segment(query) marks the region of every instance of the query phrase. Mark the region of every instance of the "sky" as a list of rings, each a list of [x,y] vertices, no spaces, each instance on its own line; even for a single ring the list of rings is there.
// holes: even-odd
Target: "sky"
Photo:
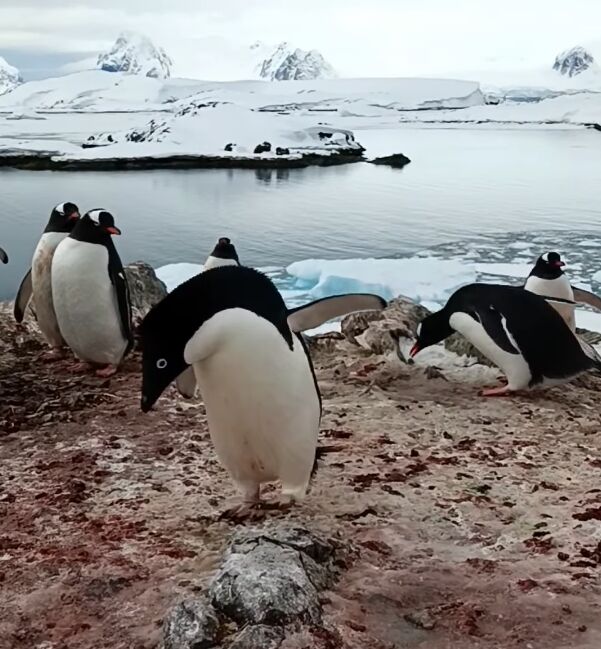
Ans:
[[[258,40],[274,45],[284,40],[304,49],[318,49],[342,76],[459,76],[470,71],[496,69],[512,70],[551,66],[555,54],[574,45],[589,46],[601,59],[601,0],[379,0],[0,0],[0,55],[20,69],[26,80],[63,73],[68,65],[106,50],[124,28],[146,33],[174,59],[174,75],[200,78],[219,77],[222,62],[245,55],[250,44]],[[224,65],[229,76],[237,67]]]

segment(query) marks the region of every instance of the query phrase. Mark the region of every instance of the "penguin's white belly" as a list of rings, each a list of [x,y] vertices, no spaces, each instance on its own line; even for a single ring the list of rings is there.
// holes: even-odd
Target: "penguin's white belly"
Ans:
[[[32,263],[32,290],[34,306],[38,325],[50,346],[59,347],[63,345],[64,341],[59,328],[54,308],[53,300],[51,276],[52,259],[58,244],[67,237],[66,233],[47,232],[43,234],[34,252]]]
[[[101,364],[119,364],[127,346],[127,341],[122,333],[116,293],[108,273],[108,251],[104,246],[78,241],[67,237],[55,251],[52,267],[52,288],[55,312],[62,335],[77,357],[85,361]]]
[[[569,281],[565,275],[561,275],[560,277],[550,280],[543,279],[535,276],[531,276],[526,280],[525,289],[529,291],[542,296],[553,297],[570,300],[574,300],[573,290]],[[550,305],[557,311],[572,330],[575,331],[575,306],[549,302]]]
[[[505,373],[510,389],[516,390],[528,388],[532,375],[528,364],[521,353],[515,354],[503,350],[488,334],[482,324],[466,313],[456,312],[451,315],[449,322],[451,327],[462,335]]]
[[[320,405],[308,359],[299,340],[295,337],[292,351],[275,326],[252,312],[237,308],[219,312],[202,326],[186,348],[186,358],[192,355],[201,359],[194,363],[195,374],[206,409],[210,432],[217,454],[236,482],[253,484],[281,478],[284,491],[297,491],[302,495],[309,481],[314,462],[320,418]]]

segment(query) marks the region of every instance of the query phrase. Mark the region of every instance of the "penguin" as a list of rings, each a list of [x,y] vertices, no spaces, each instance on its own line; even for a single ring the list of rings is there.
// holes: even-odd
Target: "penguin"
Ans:
[[[8,262],[8,256],[4,249],[0,248],[0,261],[5,264],[9,263]]]
[[[210,269],[222,266],[240,266],[239,258],[235,247],[227,237],[220,237],[217,242],[211,253],[208,257],[203,267],[203,272]],[[186,398],[192,398],[196,393],[197,387],[193,369],[190,365],[176,380],[176,385],[180,394]]]
[[[51,268],[53,256],[58,245],[70,233],[80,217],[78,206],[71,202],[65,202],[58,205],[52,210],[49,220],[35,249],[31,266],[20,284],[14,304],[14,316],[17,322],[22,322],[28,304],[33,296],[33,301],[38,326],[52,350],[45,356],[50,360],[64,357],[64,340],[59,329],[54,309],[51,284]]]
[[[217,267],[231,265],[240,265],[239,258],[235,247],[227,237],[221,237],[208,257],[204,265],[204,271]]]
[[[418,326],[417,340],[410,352],[411,358],[424,348],[442,341],[456,331],[462,335],[506,374],[507,385],[481,391],[482,396],[508,395],[518,390],[560,383],[591,369],[601,370],[601,361],[592,348],[581,343],[572,332],[559,314],[546,299],[520,287],[476,283],[462,287],[451,296],[443,309],[426,317]]]
[[[104,209],[94,209],[81,218],[68,236],[57,246],[52,262],[52,291],[56,315],[61,334],[76,356],[82,361],[73,369],[81,369],[88,364],[105,366],[95,373],[103,378],[113,375],[124,357],[133,345],[129,288],[123,267],[111,237],[122,233],[115,225],[114,216]]]
[[[242,496],[242,504],[226,513],[237,518],[244,517],[260,506],[260,487],[262,483],[280,479],[282,486],[282,505],[302,500],[307,491],[315,463],[317,439],[321,415],[321,397],[308,349],[297,327],[298,322],[325,322],[335,312],[339,315],[358,310],[385,308],[386,302],[378,296],[366,294],[349,294],[318,301],[293,310],[288,310],[280,293],[268,277],[256,270],[241,266],[223,266],[203,272],[176,288],[146,314],[140,329],[143,353],[141,409],[148,412],[169,384],[188,366],[192,366],[205,405],[211,438],[217,454]]]

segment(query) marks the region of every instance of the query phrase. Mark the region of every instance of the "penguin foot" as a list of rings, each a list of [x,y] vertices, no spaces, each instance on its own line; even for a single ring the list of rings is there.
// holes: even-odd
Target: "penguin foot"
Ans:
[[[68,366],[68,370],[73,373],[78,373],[85,372],[89,370],[91,366],[89,363],[81,361],[82,362],[77,362],[72,364]]]
[[[219,515],[218,520],[228,520],[234,522],[242,522],[248,520],[254,521],[264,518],[265,512],[260,503],[244,503],[228,508]]]
[[[39,357],[42,362],[51,362],[64,359],[67,355],[65,349],[58,347],[54,347],[50,350],[45,352]]]
[[[494,388],[483,389],[479,392],[479,396],[485,397],[496,396],[511,396],[515,392],[507,386],[509,385],[505,385]]]
[[[102,378],[107,378],[112,376],[116,374],[118,370],[118,367],[113,365],[108,365],[101,369],[96,370],[95,375]]]

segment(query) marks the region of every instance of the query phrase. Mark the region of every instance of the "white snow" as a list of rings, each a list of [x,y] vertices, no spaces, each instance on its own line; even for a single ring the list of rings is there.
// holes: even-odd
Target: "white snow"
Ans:
[[[10,92],[22,83],[22,79],[19,70],[11,65],[0,55],[0,95],[2,95]]]
[[[556,58],[553,67],[553,69],[563,75],[567,75],[570,77],[580,74],[584,72],[594,65],[594,59],[591,53],[581,46],[576,46],[559,54]]]
[[[204,268],[202,264],[198,264],[183,262],[165,265],[156,269],[156,275],[165,285],[169,293],[181,284],[202,272]]]
[[[162,48],[158,47],[147,37],[135,32],[127,31],[121,33],[109,51],[98,55],[97,67],[103,71],[114,72],[122,72],[160,79],[165,79],[169,77],[173,63]]]

